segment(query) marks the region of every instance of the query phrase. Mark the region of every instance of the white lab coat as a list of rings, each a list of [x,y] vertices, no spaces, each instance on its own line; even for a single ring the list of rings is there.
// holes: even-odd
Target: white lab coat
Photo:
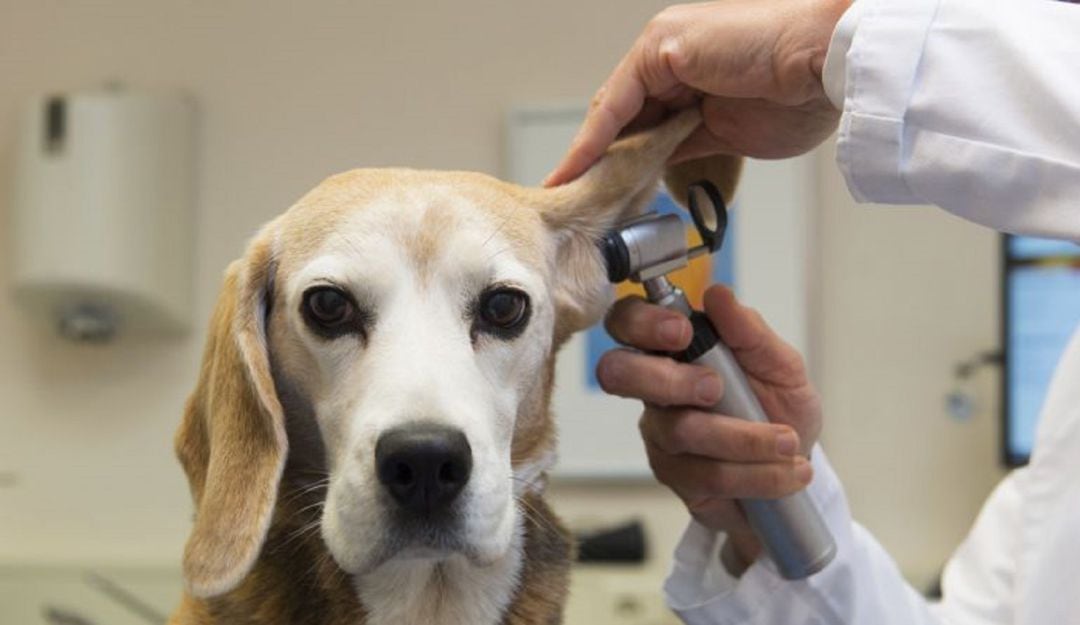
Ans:
[[[862,201],[936,205],[965,218],[1003,231],[1080,240],[1080,6],[1041,0],[858,0],[837,26],[827,59],[824,78],[830,98],[843,109],[837,158],[853,196]],[[815,478],[808,490],[838,541],[837,557],[823,572],[803,581],[783,581],[769,562],[761,559],[736,580],[721,567],[717,553],[724,538],[692,522],[677,549],[674,568],[664,588],[670,605],[689,625],[842,625],[1080,625],[1080,331],[1061,361],[1044,406],[1031,464],[1007,477],[989,498],[969,535],[945,567],[942,603],[931,605],[905,583],[894,562],[866,530],[851,520],[841,484],[822,453],[814,454]]]

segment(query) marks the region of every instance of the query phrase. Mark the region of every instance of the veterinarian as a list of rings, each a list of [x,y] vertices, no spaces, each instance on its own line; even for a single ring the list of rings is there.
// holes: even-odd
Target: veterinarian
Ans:
[[[548,184],[558,184],[578,176],[624,128],[651,125],[672,109],[700,105],[708,123],[682,146],[679,158],[722,152],[772,158],[798,155],[821,143],[839,124],[838,163],[856,200],[881,203],[932,204],[970,220],[1002,231],[1080,241],[1080,6],[1046,0],[856,0],[727,0],[669,8],[653,19],[594,100],[580,134]],[[782,425],[747,424],[673,406],[704,406],[695,398],[715,392],[719,382],[702,369],[628,351],[610,352],[599,365],[600,380],[610,392],[646,401],[641,428],[656,476],[684,499],[695,518],[681,542],[666,589],[669,602],[687,623],[914,625],[920,623],[1058,625],[1080,622],[1080,331],[1064,355],[1047,397],[1030,465],[1011,474],[991,495],[973,528],[944,570],[942,603],[931,606],[905,582],[888,554],[849,514],[841,485],[820,449],[813,452],[810,491],[839,542],[838,557],[826,570],[802,582],[784,582],[759,555],[759,546],[728,499],[737,496],[778,497],[801,487],[794,454],[809,454],[821,425],[820,406],[798,355],[721,287],[706,295],[707,312],[756,384],[764,404]],[[623,300],[612,310],[608,327],[621,342],[644,349],[680,349],[691,332],[681,318],[637,300]]]

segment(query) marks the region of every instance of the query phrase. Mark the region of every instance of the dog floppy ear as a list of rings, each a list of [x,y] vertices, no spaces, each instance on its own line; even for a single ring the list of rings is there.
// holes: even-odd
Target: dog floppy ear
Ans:
[[[272,266],[268,236],[252,242],[245,257],[229,266],[211,322],[198,383],[186,406],[183,420],[175,438],[176,452],[187,475],[196,508],[194,526],[185,547],[183,570],[189,592],[198,597],[216,596],[235,588],[251,569],[263,545],[275,504],[279,481],[287,451],[283,414],[271,376],[266,337],[266,316],[269,304]]]
[[[597,322],[609,306],[611,292],[597,242],[605,231],[642,211],[653,197],[662,173],[676,200],[685,206],[687,186],[704,178],[714,182],[729,202],[739,175],[741,159],[733,156],[712,156],[665,168],[666,162],[676,149],[701,123],[700,113],[695,109],[682,112],[653,129],[621,139],[612,145],[601,160],[577,180],[559,187],[538,191],[541,217],[555,237],[557,247],[555,299],[559,314],[556,332],[560,340]]]
[[[731,206],[742,168],[742,158],[730,155],[716,155],[683,162],[668,168],[664,176],[664,183],[673,199],[684,208],[688,208],[687,197],[690,185],[704,180],[712,182],[716,186],[727,205]]]

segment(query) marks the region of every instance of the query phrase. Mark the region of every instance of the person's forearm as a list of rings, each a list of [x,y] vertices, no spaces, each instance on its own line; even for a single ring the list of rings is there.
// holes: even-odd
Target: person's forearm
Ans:
[[[1051,1],[987,0],[858,0],[854,9],[858,19],[842,19],[829,52],[824,80],[831,99],[843,106],[837,158],[854,196],[861,201],[910,204],[934,204],[970,220],[1005,231],[1080,239],[1080,128],[1080,55],[1076,54],[1077,34],[1080,30],[1080,6]]]

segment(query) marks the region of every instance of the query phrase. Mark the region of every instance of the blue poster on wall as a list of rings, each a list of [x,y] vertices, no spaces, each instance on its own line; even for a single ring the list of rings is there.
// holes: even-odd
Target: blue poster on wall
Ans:
[[[724,244],[719,253],[696,258],[685,268],[672,274],[673,281],[685,291],[692,305],[700,310],[704,292],[710,284],[722,283],[735,288],[734,260],[735,242],[735,211],[728,213],[728,221]],[[600,323],[588,331],[586,337],[586,386],[590,392],[602,392],[595,374],[596,366],[603,353],[618,346]],[[665,193],[660,193],[649,208],[661,214],[675,214],[682,218],[687,227],[689,238],[696,242],[700,240],[685,210],[680,207]],[[616,286],[616,295],[620,298],[633,294],[644,295],[641,286],[628,282]]]

